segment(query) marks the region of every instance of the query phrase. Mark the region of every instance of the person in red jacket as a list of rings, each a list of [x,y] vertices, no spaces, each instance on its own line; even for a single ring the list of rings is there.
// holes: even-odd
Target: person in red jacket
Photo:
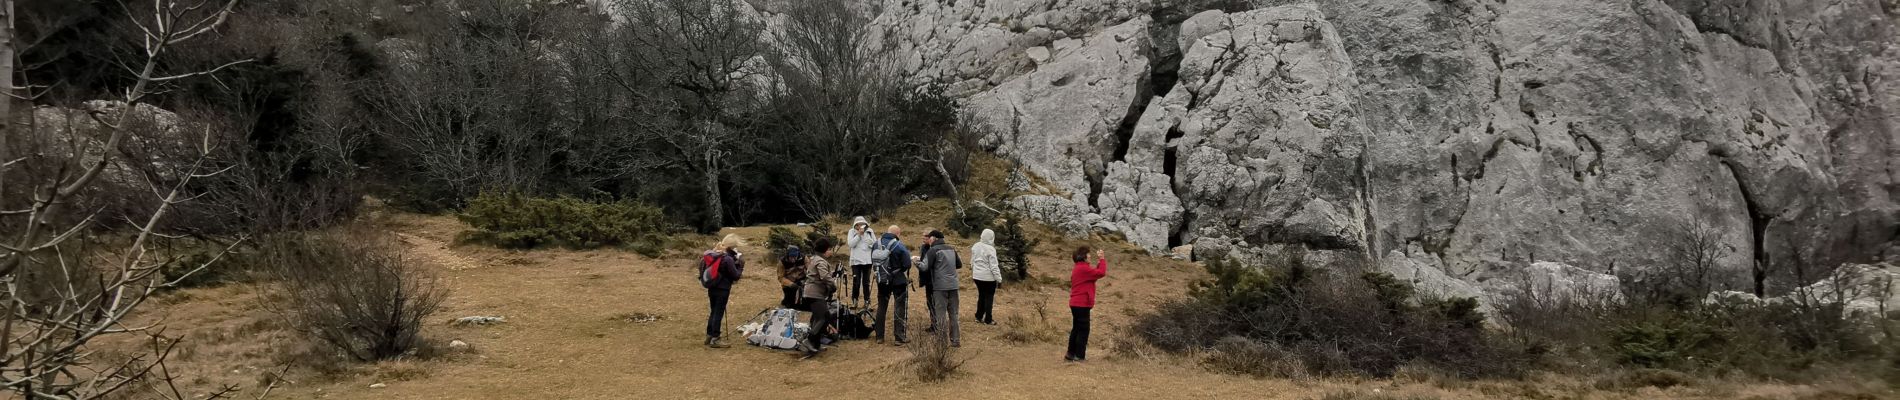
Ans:
[[[1072,313],[1072,330],[1070,334],[1065,360],[1072,362],[1085,362],[1090,325],[1090,311],[1095,304],[1096,294],[1096,282],[1107,275],[1107,265],[1104,251],[1095,250],[1097,264],[1091,267],[1086,261],[1091,249],[1083,245],[1073,253],[1074,265],[1071,276],[1070,306]]]

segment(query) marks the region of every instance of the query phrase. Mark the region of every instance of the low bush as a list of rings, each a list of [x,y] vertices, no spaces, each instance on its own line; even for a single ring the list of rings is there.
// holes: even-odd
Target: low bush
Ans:
[[[1512,333],[1566,354],[1564,358],[1579,360],[1575,367],[1599,371],[1605,366],[1651,370],[1670,370],[1699,375],[1723,376],[1738,375],[1801,382],[1852,372],[1870,379],[1889,379],[1900,347],[1885,338],[1895,320],[1883,316],[1852,313],[1840,302],[1794,296],[1767,301],[1737,299],[1685,300],[1704,296],[1691,290],[1637,286],[1624,302],[1507,301],[1497,305]],[[1645,296],[1641,293],[1677,293],[1670,296]]]
[[[1537,353],[1488,332],[1474,300],[1417,298],[1409,285],[1382,274],[1344,275],[1306,268],[1295,255],[1281,266],[1246,266],[1220,259],[1206,263],[1212,277],[1191,287],[1189,299],[1166,304],[1137,321],[1136,333],[1160,349],[1176,352],[1209,351],[1212,366],[1227,371],[1266,376],[1292,376],[1295,370],[1318,375],[1362,375],[1386,377],[1408,364],[1425,365],[1459,377],[1514,377],[1539,357]]]
[[[579,249],[638,244],[642,242],[662,242],[668,227],[662,209],[634,201],[594,202],[570,197],[538,198],[512,192],[487,192],[473,198],[457,217],[473,228],[462,234],[459,240],[508,248],[531,248],[555,246]],[[641,248],[659,248],[650,244]]]
[[[912,356],[908,361],[909,365],[920,381],[927,382],[938,382],[946,380],[954,374],[966,360],[960,359],[956,356],[956,349],[950,346],[947,330],[940,330],[925,334],[917,341],[908,346]]]
[[[422,321],[437,311],[447,292],[411,259],[406,258],[387,235],[360,228],[272,238],[259,244],[261,254],[275,266],[275,276],[285,289],[272,306],[296,329],[309,335],[312,340],[354,360],[363,361],[385,360],[412,354],[427,347],[419,333]]]

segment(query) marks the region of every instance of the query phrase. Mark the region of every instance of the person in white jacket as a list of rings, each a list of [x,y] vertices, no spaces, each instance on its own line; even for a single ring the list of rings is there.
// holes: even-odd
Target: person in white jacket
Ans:
[[[992,310],[996,289],[1002,280],[1002,276],[996,249],[994,245],[994,231],[985,228],[981,233],[979,242],[971,247],[972,278],[978,288],[979,296],[976,309],[975,320],[981,323],[995,325]]]
[[[872,252],[874,244],[878,241],[879,235],[872,230],[866,218],[861,215],[854,219],[853,224],[847,236],[847,243],[852,276],[851,281],[850,298],[854,304],[868,304],[874,295],[871,286],[874,281],[872,274]]]

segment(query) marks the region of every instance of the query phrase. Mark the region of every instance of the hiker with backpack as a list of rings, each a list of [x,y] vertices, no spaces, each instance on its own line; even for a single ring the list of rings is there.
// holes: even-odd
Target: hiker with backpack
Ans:
[[[907,323],[909,279],[908,274],[911,264],[911,257],[908,248],[898,239],[902,232],[900,227],[892,225],[874,245],[871,257],[877,280],[878,301],[873,329],[877,344],[884,344],[887,312],[892,318],[894,339],[897,346],[908,343]]]
[[[780,304],[784,308],[801,309],[801,297],[799,293],[807,274],[807,260],[798,246],[788,246],[780,260],[779,279],[783,295]]]
[[[869,303],[873,296],[871,285],[874,279],[872,275],[872,259],[871,254],[878,237],[864,216],[854,217],[853,225],[847,235],[847,243],[852,277],[850,295],[853,303],[861,305]]]
[[[707,324],[705,345],[710,348],[724,348],[730,347],[720,341],[723,330],[723,323],[733,283],[739,280],[743,272],[744,262],[738,248],[744,245],[743,239],[735,234],[728,234],[711,249],[702,254],[699,269],[699,281],[707,290],[710,306],[710,311]]]
[[[933,330],[942,329],[946,331],[941,333],[948,338],[951,347],[960,347],[960,327],[958,309],[959,280],[957,270],[961,268],[962,263],[956,249],[944,240],[945,236],[941,231],[931,230],[923,239],[926,247],[919,272],[919,280],[929,280],[928,291],[931,301],[931,323]]]
[[[994,244],[995,234],[991,229],[985,229],[981,232],[979,242],[971,247],[972,279],[978,290],[978,298],[974,317],[977,322],[994,325],[995,323],[992,311],[996,290],[1002,279],[999,260]]]
[[[1104,251],[1095,250],[1096,266],[1090,266],[1086,261],[1091,249],[1087,246],[1081,246],[1073,253],[1072,258],[1075,262],[1071,276],[1070,306],[1072,313],[1072,328],[1064,360],[1072,362],[1085,362],[1090,325],[1090,312],[1095,304],[1096,297],[1096,282],[1107,275],[1107,265]]]
[[[811,244],[816,255],[808,258],[808,266],[805,270],[809,273],[802,286],[802,298],[807,309],[812,313],[806,338],[805,357],[809,358],[823,351],[824,338],[829,337],[834,320],[829,302],[838,288],[836,280],[843,272],[834,270],[827,260],[831,253],[832,245],[829,238],[819,238]]]

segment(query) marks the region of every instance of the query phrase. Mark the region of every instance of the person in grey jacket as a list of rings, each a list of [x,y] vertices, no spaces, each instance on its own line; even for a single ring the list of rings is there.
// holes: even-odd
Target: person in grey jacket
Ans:
[[[956,271],[961,268],[962,263],[956,249],[944,240],[944,234],[940,231],[933,230],[925,235],[925,243],[928,249],[923,256],[919,275],[921,279],[929,279],[929,296],[934,304],[931,313],[932,327],[946,329],[946,333],[952,347],[960,347],[960,329],[958,309],[959,278]]]
[[[997,251],[994,246],[995,234],[991,229],[984,229],[981,234],[979,242],[971,247],[972,278],[979,291],[976,309],[974,317],[977,322],[994,325],[995,323],[992,311],[996,290],[1002,279]]]
[[[850,298],[852,302],[861,305],[869,302],[874,296],[871,285],[874,281],[872,274],[872,252],[879,235],[871,227],[865,217],[859,216],[854,219],[851,229],[847,235],[847,246],[852,277],[851,279]]]

